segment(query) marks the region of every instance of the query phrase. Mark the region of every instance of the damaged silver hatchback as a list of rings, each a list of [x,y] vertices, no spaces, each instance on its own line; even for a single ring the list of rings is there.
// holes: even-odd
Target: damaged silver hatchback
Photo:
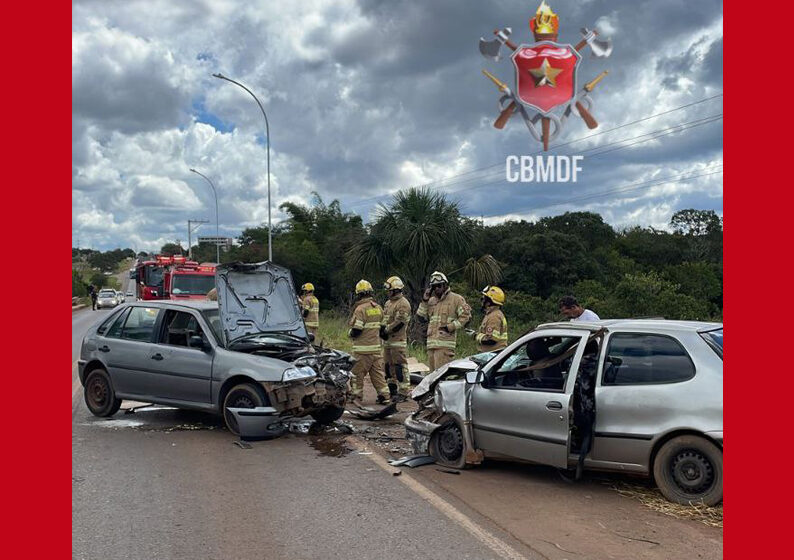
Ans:
[[[713,505],[722,501],[723,443],[723,381],[722,324],[657,320],[612,320],[593,323],[556,323],[541,325],[500,352],[481,354],[445,365],[426,377],[411,395],[421,408],[406,420],[407,436],[417,453],[430,453],[439,463],[455,468],[479,464],[487,457],[504,457],[576,470],[577,478],[583,469],[611,470],[652,476],[663,495],[673,502]]]
[[[96,416],[110,416],[119,410],[122,398],[222,414],[229,430],[236,435],[270,437],[284,433],[283,421],[288,418],[311,415],[319,423],[331,423],[343,414],[352,358],[342,352],[313,345],[306,330],[289,270],[264,261],[264,263],[219,265],[216,272],[218,301],[141,301],[123,306],[87,333],[82,343],[79,372],[87,407]]]

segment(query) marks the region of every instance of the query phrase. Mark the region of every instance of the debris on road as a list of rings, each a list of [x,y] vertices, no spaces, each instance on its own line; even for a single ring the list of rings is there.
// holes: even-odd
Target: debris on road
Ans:
[[[423,465],[435,463],[435,459],[429,455],[413,455],[390,461],[388,462],[392,466],[406,466],[412,468]]]
[[[379,410],[369,407],[361,407],[348,409],[348,412],[360,419],[367,420],[373,420],[385,418],[397,412],[397,403],[392,403],[385,406]]]
[[[460,471],[451,469],[441,468],[437,468],[434,470],[448,474],[459,475],[462,473]]]
[[[240,440],[236,440],[232,443],[239,447],[243,449],[251,449],[253,446],[249,443],[245,441]]]
[[[655,488],[626,483],[621,481],[602,481],[621,495],[639,500],[644,505],[663,514],[681,519],[691,519],[712,527],[723,528],[723,504],[711,507],[701,504],[682,505],[670,502]]]

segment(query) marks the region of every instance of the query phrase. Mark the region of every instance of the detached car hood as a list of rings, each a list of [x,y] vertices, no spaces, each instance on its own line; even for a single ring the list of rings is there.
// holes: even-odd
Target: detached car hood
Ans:
[[[220,318],[227,344],[248,335],[263,333],[287,333],[308,339],[307,333],[298,302],[291,274],[289,270],[266,261],[259,263],[235,263],[218,265],[216,269],[216,281]]]

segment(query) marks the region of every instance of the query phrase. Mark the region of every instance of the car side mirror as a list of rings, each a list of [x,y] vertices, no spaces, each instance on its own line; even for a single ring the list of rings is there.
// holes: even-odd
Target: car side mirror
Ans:
[[[469,384],[475,384],[479,382],[480,376],[480,370],[470,370],[466,372],[466,382]]]
[[[195,348],[200,349],[204,351],[211,349],[211,345],[200,335],[194,335],[189,337],[188,343],[191,348]]]

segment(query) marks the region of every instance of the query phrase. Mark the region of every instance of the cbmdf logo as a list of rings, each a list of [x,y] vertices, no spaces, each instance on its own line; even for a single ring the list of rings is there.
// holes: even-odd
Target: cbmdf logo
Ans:
[[[514,77],[514,88],[510,87],[487,70],[482,71],[498,88],[502,94],[499,103],[500,113],[493,125],[500,130],[514,114],[519,114],[532,136],[548,150],[549,142],[558,136],[572,114],[582,118],[589,128],[596,128],[598,124],[592,113],[593,103],[590,93],[608,72],[602,72],[582,85],[580,74],[584,51],[589,49],[595,57],[608,57],[612,50],[611,40],[600,38],[596,31],[581,28],[582,38],[576,45],[558,43],[559,18],[543,0],[533,17],[528,22],[535,42],[531,44],[515,44],[509,38],[513,30],[508,27],[494,31],[495,38],[491,40],[480,39],[479,48],[484,57],[498,62],[508,57]]]

